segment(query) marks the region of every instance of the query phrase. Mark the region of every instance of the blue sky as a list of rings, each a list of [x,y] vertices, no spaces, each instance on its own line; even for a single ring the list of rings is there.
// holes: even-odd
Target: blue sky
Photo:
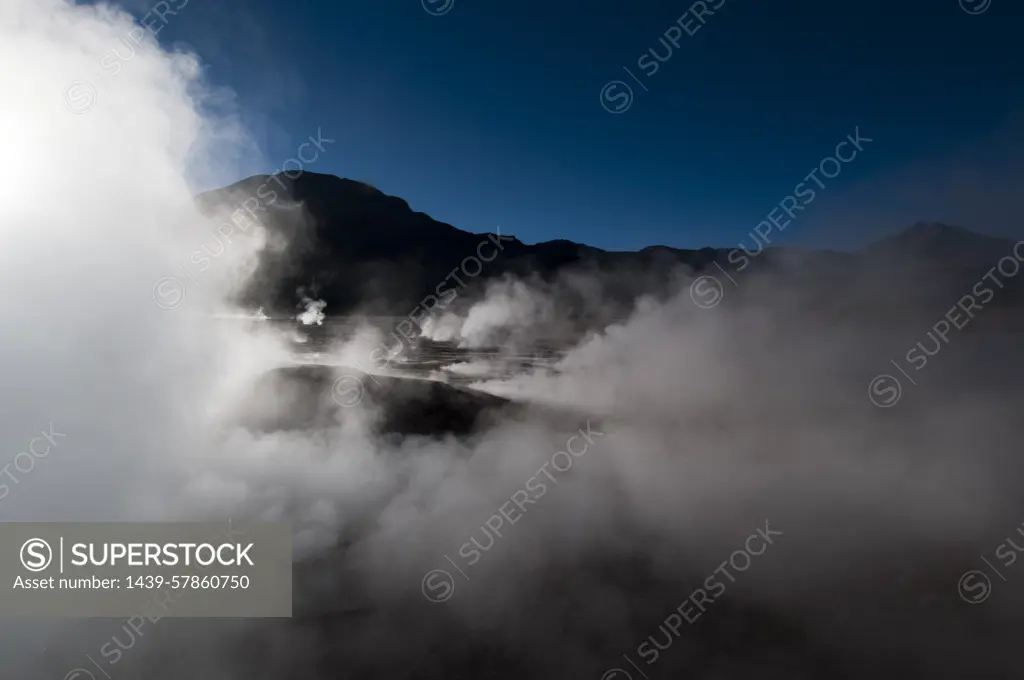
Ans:
[[[434,217],[473,232],[497,228],[529,242],[566,238],[617,251],[659,244],[681,247],[735,245],[856,127],[873,140],[777,240],[779,244],[849,248],[920,219],[941,219],[995,234],[1017,229],[1015,191],[993,185],[1016,179],[1021,155],[1006,151],[1021,141],[1024,6],[1018,0],[992,0],[985,12],[971,15],[958,0],[723,0],[707,0],[708,7],[721,6],[701,24],[686,16],[693,0],[503,2],[458,0],[440,17],[427,12],[420,0],[190,0],[159,34],[165,45],[184,45],[201,55],[211,84],[230,88],[267,161],[248,174],[272,171],[318,128],[337,142],[310,169],[369,182]],[[634,97],[626,112],[612,115],[601,106],[601,87],[618,78],[631,85]],[[646,76],[636,62],[650,47],[665,57],[664,32],[684,24],[689,27],[654,75]],[[136,15],[145,11],[147,0],[132,0]],[[436,11],[446,0],[423,0]],[[985,0],[962,0],[969,10]],[[995,209],[988,193],[1001,197]]]

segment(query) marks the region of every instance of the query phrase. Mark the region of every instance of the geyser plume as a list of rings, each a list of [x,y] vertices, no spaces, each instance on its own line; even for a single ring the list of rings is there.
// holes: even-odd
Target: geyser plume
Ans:
[[[194,206],[195,181],[225,182],[238,172],[217,159],[252,156],[230,115],[215,115],[194,54],[164,51],[127,13],[107,4],[80,6],[64,0],[9,0],[0,4],[0,88],[4,93],[0,124],[8,133],[0,179],[0,283],[6,292],[0,302],[0,370],[3,374],[2,466],[50,426],[61,435],[49,456],[37,459],[28,473],[5,467],[17,476],[0,502],[0,515],[7,521],[161,520],[191,516],[181,490],[202,484],[201,461],[214,444],[212,415],[225,409],[216,399],[233,393],[253,369],[263,370],[278,355],[275,339],[250,339],[215,315],[230,311],[223,303],[249,268],[260,238],[233,242],[210,270],[190,279],[178,266],[214,233],[224,215],[204,216]],[[30,677],[20,663],[39,650],[47,634],[40,631],[32,645],[19,645],[13,634],[3,636],[4,676]],[[126,40],[134,45],[132,55],[104,85],[95,81],[101,59],[114,47],[125,53]]]
[[[70,112],[63,97],[70,86],[80,87],[97,58],[139,29],[128,15],[107,5],[79,6],[54,0],[40,2],[16,0],[0,7],[4,70],[0,82],[11,99],[2,108],[3,125],[21,142],[7,152],[5,167],[19,169],[4,176],[2,278],[6,290],[24,292],[3,296],[2,354],[6,410],[4,433],[6,450],[19,450],[28,423],[53,421],[68,431],[68,456],[49,465],[4,500],[7,518],[43,519],[159,515],[168,510],[159,479],[146,476],[169,465],[196,443],[186,427],[200,425],[205,414],[202,399],[223,375],[216,364],[229,359],[225,326],[212,321],[253,251],[241,242],[199,281],[188,280],[176,267],[178,260],[206,238],[219,224],[195,211],[191,179],[233,170],[216,166],[213,154],[240,136],[229,120],[204,114],[205,95],[196,58],[186,53],[168,54],[146,35],[132,58],[87,111]],[[63,486],[84,477],[94,481],[95,487]],[[53,312],[41,319],[41,308]]]
[[[303,295],[301,305],[305,309],[295,318],[304,325],[322,325],[326,317],[325,309],[327,305],[326,301],[310,298]]]
[[[475,348],[509,344],[517,334],[535,324],[544,324],[552,321],[553,311],[551,298],[519,279],[505,278],[488,284],[483,299],[472,304],[463,318],[454,313],[448,312],[436,318],[432,316],[426,319],[423,326],[423,336],[436,341],[455,341],[461,347]]]

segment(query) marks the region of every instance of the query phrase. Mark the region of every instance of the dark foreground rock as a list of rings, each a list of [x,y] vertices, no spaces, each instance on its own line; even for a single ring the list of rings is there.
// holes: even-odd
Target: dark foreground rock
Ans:
[[[339,425],[347,418],[369,418],[376,434],[440,436],[447,434],[468,435],[491,420],[497,411],[512,412],[518,408],[505,399],[465,388],[428,380],[372,375],[350,368],[317,365],[285,367],[268,372],[257,381],[250,396],[242,405],[239,422],[250,430],[261,432],[322,429]]]

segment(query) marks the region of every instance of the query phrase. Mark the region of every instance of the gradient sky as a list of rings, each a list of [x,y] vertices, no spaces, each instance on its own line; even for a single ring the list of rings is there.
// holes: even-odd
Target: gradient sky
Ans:
[[[1024,148],[1022,83],[1024,6],[1019,0],[993,0],[983,13],[971,15],[955,0],[727,0],[693,36],[683,34],[670,59],[648,78],[636,62],[650,47],[666,53],[659,39],[692,4],[691,0],[501,2],[497,0],[455,0],[447,14],[433,17],[418,0],[191,0],[159,35],[162,43],[184,45],[201,55],[211,84],[230,88],[267,161],[249,174],[274,171],[316,129],[338,141],[309,169],[367,181],[432,216],[470,231],[502,230],[530,243],[563,237],[616,251],[660,243],[679,247],[730,246],[738,242],[855,127],[873,140],[777,242],[820,247],[851,247],[920,219],[942,219],[994,234],[1018,229],[1018,187],[993,187],[1017,177]],[[600,89],[614,78],[631,83],[635,97],[628,111],[614,116],[601,107]],[[133,0],[130,7],[138,15],[152,2]],[[629,78],[623,66],[643,81],[646,91]],[[970,10],[986,0],[961,0]],[[438,9],[445,0],[423,0]]]

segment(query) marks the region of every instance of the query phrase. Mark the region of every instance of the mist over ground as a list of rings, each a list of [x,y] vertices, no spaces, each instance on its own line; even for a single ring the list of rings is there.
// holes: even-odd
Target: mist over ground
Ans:
[[[255,278],[296,276],[284,254],[303,234],[304,207],[290,204],[297,229],[283,233],[238,212],[239,202],[196,203],[197,187],[231,184],[257,152],[223,93],[206,86],[197,55],[164,50],[124,12],[108,5],[77,5],[61,0],[5,0],[0,12],[0,84],[0,129],[10,130],[0,171],[2,428],[5,474],[0,510],[2,521],[288,521],[296,549],[295,616],[290,620],[0,620],[2,677],[168,679],[519,677],[829,677],[1015,677],[1024,592],[1012,568],[1024,505],[1019,483],[1020,348],[999,297],[1021,249],[1009,241],[1001,270],[956,288],[918,280],[916,304],[895,324],[882,307],[902,305],[890,266],[865,260],[838,286],[771,271],[736,273],[735,285],[682,265],[656,287],[639,271],[630,305],[601,310],[605,291],[619,280],[580,265],[549,279],[506,273],[419,317],[423,322],[400,334],[366,314],[347,315],[356,330],[330,340],[315,361],[299,361],[295,346],[333,313],[314,281],[295,289],[293,325],[260,322],[246,294]],[[401,369],[430,343],[450,345],[453,360],[424,379]],[[130,49],[106,90],[83,86],[88,70]],[[981,555],[1005,565],[1004,582],[962,581],[968,571],[986,569]],[[17,458],[41,432],[52,438],[50,453]],[[516,363],[540,343],[549,351],[540,365]],[[208,254],[208,268],[183,271],[196,251]],[[975,304],[940,322],[969,293]],[[223,250],[203,250],[220,233]]]

